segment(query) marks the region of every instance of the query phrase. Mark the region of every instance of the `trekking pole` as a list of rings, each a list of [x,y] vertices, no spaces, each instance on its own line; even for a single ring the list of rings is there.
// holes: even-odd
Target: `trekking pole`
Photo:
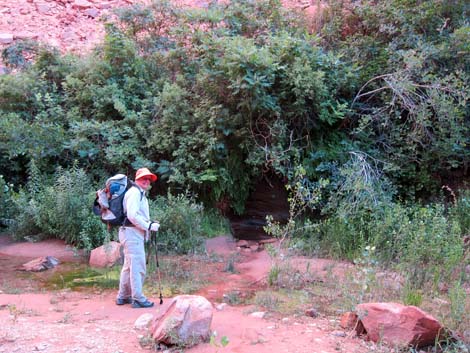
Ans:
[[[152,243],[152,236],[150,232],[149,234],[150,238],[149,239],[145,244],[146,256],[146,265],[149,265],[150,253],[151,253]]]
[[[162,291],[161,286],[161,276],[160,272],[158,256],[157,245],[157,241],[156,232],[153,232],[151,236],[151,242],[153,243],[155,252],[156,266],[157,273],[158,277],[159,287],[159,291],[160,305],[164,304],[163,303]]]

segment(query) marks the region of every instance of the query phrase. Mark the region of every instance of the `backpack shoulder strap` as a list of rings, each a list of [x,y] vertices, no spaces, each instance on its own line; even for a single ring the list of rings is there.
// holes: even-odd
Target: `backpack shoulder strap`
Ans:
[[[130,180],[129,179],[128,188],[129,190],[131,187],[135,187],[139,190],[140,194],[140,200],[142,201],[143,198],[145,194],[145,192],[140,189],[134,181]]]
[[[127,192],[130,188],[135,187],[140,193],[140,200],[141,202],[144,196],[144,191],[141,191],[141,190],[134,181],[133,181],[129,179],[126,191]],[[133,224],[128,220],[127,216],[127,214],[126,212],[122,225],[125,226],[130,226]],[[122,201],[123,203],[124,199],[124,197]]]

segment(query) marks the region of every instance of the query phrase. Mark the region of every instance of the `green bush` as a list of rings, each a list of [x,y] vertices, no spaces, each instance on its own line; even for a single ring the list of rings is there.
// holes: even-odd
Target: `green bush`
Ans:
[[[201,223],[202,233],[205,237],[211,238],[211,237],[230,234],[230,226],[229,222],[227,218],[223,217],[217,209],[209,209],[207,208],[203,211]]]
[[[95,190],[88,177],[83,170],[76,167],[67,170],[60,168],[56,171],[54,181],[49,181],[43,177],[32,162],[30,170],[31,175],[26,190],[20,190],[15,200],[15,204],[17,211],[16,218],[11,227],[14,237],[18,239],[27,236],[40,235],[46,237],[53,237],[65,240],[66,244],[71,244],[79,248],[93,249],[94,247],[102,245],[106,235],[106,229],[98,217],[92,214],[92,206]]]
[[[456,266],[463,260],[463,246],[460,233],[461,233],[458,223],[446,217],[443,206],[438,206],[420,207],[409,208],[409,213],[410,221],[404,230],[402,228],[402,237],[395,246],[400,250],[398,257],[399,266],[408,279],[417,287],[421,287],[426,283],[433,284],[435,288],[440,281],[450,281],[452,275]]]
[[[450,217],[457,221],[460,227],[462,235],[470,234],[470,190],[463,190],[457,198],[455,203],[450,208]]]
[[[151,202],[151,206],[152,217],[160,222],[161,225],[157,235],[157,242],[162,251],[167,253],[182,254],[189,254],[200,253],[204,251],[203,230],[202,232],[201,222],[203,215],[203,206],[195,202],[194,198],[184,194],[180,194],[176,196],[169,194],[165,197],[158,197],[155,201]]]
[[[422,288],[426,283],[435,286],[440,282],[451,280],[463,259],[463,247],[460,228],[456,221],[448,217],[444,208],[439,205],[424,207],[416,205],[412,206],[405,206],[398,204],[390,204],[383,209],[367,214],[361,213],[347,218],[337,217],[332,217],[320,223],[318,229],[322,247],[335,257],[354,259],[368,244],[376,248],[375,255],[382,265],[397,267],[406,277],[412,288]]]
[[[13,220],[15,214],[15,210],[13,200],[13,195],[14,193],[13,188],[13,184],[8,184],[2,175],[0,175],[0,227],[4,227],[9,225]]]

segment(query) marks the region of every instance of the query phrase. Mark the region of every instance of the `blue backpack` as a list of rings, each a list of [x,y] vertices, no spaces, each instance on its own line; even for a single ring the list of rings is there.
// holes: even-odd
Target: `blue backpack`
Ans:
[[[126,175],[122,174],[117,174],[107,180],[104,188],[97,191],[95,200],[93,204],[93,213],[98,216],[100,216],[102,222],[108,225],[108,228],[115,226],[132,225],[127,218],[125,211],[124,213],[123,203],[124,197],[126,193],[131,187],[136,186],[134,182],[128,179]],[[141,194],[141,200],[143,196],[143,191]]]

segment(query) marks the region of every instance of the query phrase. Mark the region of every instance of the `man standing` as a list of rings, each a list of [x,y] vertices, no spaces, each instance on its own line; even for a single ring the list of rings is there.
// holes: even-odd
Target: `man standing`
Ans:
[[[155,304],[148,300],[143,293],[143,285],[146,273],[146,263],[144,241],[149,238],[149,231],[158,231],[159,223],[150,221],[148,200],[145,195],[145,191],[149,189],[150,183],[157,181],[157,176],[149,171],[147,168],[141,168],[136,171],[135,184],[126,193],[123,202],[123,207],[127,217],[124,225],[119,228],[119,240],[123,247],[124,251],[124,263],[121,271],[119,289],[116,301],[116,305],[132,304],[132,308],[147,308],[151,307]]]

